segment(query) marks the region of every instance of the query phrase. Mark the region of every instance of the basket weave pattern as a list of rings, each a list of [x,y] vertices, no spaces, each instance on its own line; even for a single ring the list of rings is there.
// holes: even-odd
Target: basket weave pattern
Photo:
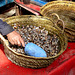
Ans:
[[[57,13],[62,20],[64,21],[65,25],[65,32],[67,36],[69,41],[75,41],[75,2],[69,1],[53,1],[51,2],[50,2],[45,5],[41,8],[40,12],[42,15],[50,18],[50,14],[55,13]],[[59,25],[62,27],[62,24]]]
[[[41,58],[37,57],[34,57],[21,54],[18,53],[11,49],[8,44],[10,43],[5,42],[7,41],[2,39],[1,37],[1,40],[3,40],[4,49],[5,54],[9,60],[10,60],[17,65],[24,67],[31,68],[39,68],[46,67],[52,63],[58,56],[64,52],[67,46],[67,39],[64,33],[62,33],[62,31],[59,27],[55,26],[52,20],[53,19],[49,19],[46,17],[39,16],[27,15],[23,15],[21,16],[15,16],[8,18],[3,21],[5,21],[10,25],[14,24],[15,23],[19,23],[21,26],[22,24],[25,25],[23,24],[28,25],[26,24],[31,25],[40,26],[45,27],[45,30],[46,28],[49,32],[49,34],[54,35],[52,34],[56,34],[60,40],[60,45],[61,49],[59,53],[55,56],[51,57],[44,57],[46,58],[40,57]]]

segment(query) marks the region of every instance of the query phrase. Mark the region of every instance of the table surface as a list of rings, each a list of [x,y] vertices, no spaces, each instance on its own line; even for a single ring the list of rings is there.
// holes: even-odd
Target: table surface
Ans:
[[[25,4],[19,0],[15,0],[15,3],[21,7],[34,14],[35,15],[40,15],[39,11],[40,11],[41,6],[36,5],[31,3],[29,4]]]
[[[9,60],[7,58],[4,53],[4,48],[2,44],[0,44],[0,75],[69,75],[71,74],[67,74],[69,73],[73,72],[72,73],[71,75],[74,75],[75,73],[75,43],[70,43],[69,41],[67,49],[65,50],[63,54],[62,54],[51,64],[47,67],[46,68],[36,69],[26,68],[16,65]],[[65,73],[65,74],[62,73],[66,72]]]

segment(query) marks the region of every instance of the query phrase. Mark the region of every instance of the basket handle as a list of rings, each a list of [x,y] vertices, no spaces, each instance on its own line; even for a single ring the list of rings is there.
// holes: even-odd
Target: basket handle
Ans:
[[[0,33],[0,38],[4,43],[9,44],[8,41],[9,40],[6,40]]]
[[[57,25],[59,21],[62,22],[63,26],[63,33],[65,29],[65,25],[63,20],[61,19],[60,18],[58,15],[59,14],[53,13],[49,15],[54,16],[56,16],[58,20],[57,21],[57,22],[53,24]]]

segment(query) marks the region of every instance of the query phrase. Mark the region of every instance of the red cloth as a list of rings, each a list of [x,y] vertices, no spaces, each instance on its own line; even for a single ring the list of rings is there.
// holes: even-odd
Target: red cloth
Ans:
[[[38,69],[24,68],[17,65],[16,65],[9,60],[7,58],[5,55],[3,49],[4,51],[4,48],[2,44],[0,44],[0,75],[75,75],[75,43],[68,43],[68,47],[67,48],[65,52],[64,50],[64,53],[59,56],[54,62],[47,67],[45,68]]]

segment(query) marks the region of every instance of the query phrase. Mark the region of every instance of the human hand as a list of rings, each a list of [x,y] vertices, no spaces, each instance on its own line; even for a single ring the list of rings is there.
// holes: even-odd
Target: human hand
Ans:
[[[8,34],[7,33],[7,37],[10,43],[14,45],[14,44],[20,46],[21,46],[22,43],[23,48],[25,46],[24,42],[20,35],[15,31],[14,31],[12,32]]]

